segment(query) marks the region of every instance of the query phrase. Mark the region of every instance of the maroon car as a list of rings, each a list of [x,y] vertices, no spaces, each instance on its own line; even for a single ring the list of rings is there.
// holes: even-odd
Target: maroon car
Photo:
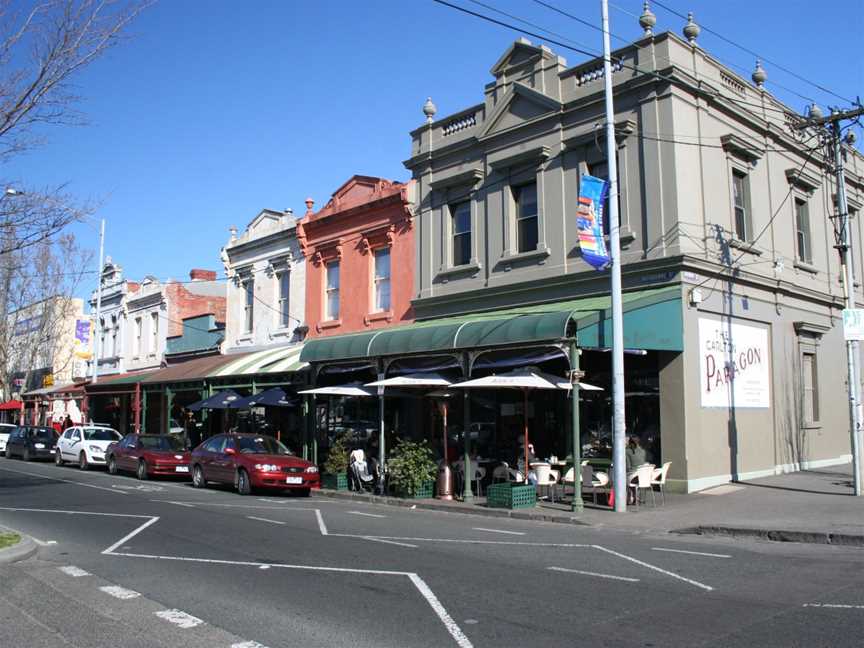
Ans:
[[[319,487],[318,468],[310,462],[293,455],[281,442],[269,436],[246,434],[221,434],[208,439],[192,452],[191,463],[193,486],[203,488],[210,482],[233,484],[241,495],[249,494],[254,488],[274,488],[291,490],[308,497],[311,488]]]
[[[134,472],[140,480],[145,480],[152,476],[189,476],[190,453],[185,450],[183,439],[173,435],[133,434],[127,435],[120,441],[108,447],[106,451],[106,459],[109,473],[116,474],[120,471]]]

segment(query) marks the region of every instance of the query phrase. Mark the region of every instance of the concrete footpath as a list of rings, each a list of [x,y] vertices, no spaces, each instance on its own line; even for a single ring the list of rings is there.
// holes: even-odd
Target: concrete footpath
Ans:
[[[578,515],[570,512],[569,494],[566,503],[542,501],[533,509],[511,511],[487,508],[485,498],[475,498],[474,503],[450,502],[439,500],[409,500],[348,492],[320,491],[322,496],[364,500],[372,503],[435,510],[444,512],[584,525],[635,533],[656,532],[672,532],[756,538],[766,540],[828,544],[864,547],[864,497],[852,496],[852,465],[847,465],[780,475],[747,482],[728,484],[694,494],[666,494],[664,506],[659,492],[655,492],[656,506],[652,503],[651,493],[647,493],[647,502],[637,507],[629,507],[626,514],[616,514],[606,506],[586,502],[584,511]]]

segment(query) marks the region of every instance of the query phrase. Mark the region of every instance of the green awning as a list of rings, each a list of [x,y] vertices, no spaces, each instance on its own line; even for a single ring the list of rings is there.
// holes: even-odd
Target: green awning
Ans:
[[[611,345],[611,317],[609,296],[600,296],[426,321],[372,332],[307,340],[300,356],[302,362],[325,362],[407,354],[425,353],[565,340],[569,321],[575,322],[578,342],[581,347],[603,347]],[[631,292],[623,295],[625,347],[652,350],[683,351],[683,315],[681,309],[681,290],[679,285]]]

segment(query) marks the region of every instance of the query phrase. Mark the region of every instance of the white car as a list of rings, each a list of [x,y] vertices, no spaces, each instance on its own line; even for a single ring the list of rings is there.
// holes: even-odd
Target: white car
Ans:
[[[55,462],[58,466],[68,462],[77,463],[80,469],[85,470],[92,465],[106,465],[106,458],[105,453],[108,446],[122,439],[120,433],[109,427],[90,425],[82,425],[68,428],[58,440],[55,455]]]
[[[19,426],[17,426],[12,424],[0,423],[0,452],[4,452],[5,450],[8,439],[11,432]]]

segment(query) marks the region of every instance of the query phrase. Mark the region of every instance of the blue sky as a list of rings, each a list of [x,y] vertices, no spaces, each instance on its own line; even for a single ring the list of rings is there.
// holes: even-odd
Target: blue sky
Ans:
[[[320,207],[351,174],[369,174],[400,180],[409,178],[401,162],[409,156],[409,131],[423,123],[421,107],[428,95],[437,103],[439,117],[479,102],[492,65],[518,34],[460,13],[429,0],[297,1],[161,0],[133,25],[131,38],[76,79],[89,126],[46,129],[48,144],[8,164],[3,175],[30,186],[66,183],[73,194],[101,203],[98,215],[107,219],[106,250],[132,280],[148,276],[185,278],[193,266],[222,270],[218,255],[232,224],[242,228],[264,207],[302,212],[307,194]],[[666,0],[662,3],[682,13],[693,10],[697,22],[842,95],[853,99],[864,90],[864,63],[859,51],[864,30],[864,0],[837,0],[818,5],[805,1],[761,2],[738,0]],[[487,4],[563,35],[591,51],[602,49],[600,33],[527,0],[482,0]],[[808,101],[771,83],[776,82],[825,106],[841,101],[765,62],[771,92],[801,112]],[[611,32],[631,41],[638,36],[642,0],[614,0],[611,10]],[[703,31],[698,43],[748,79],[755,58]],[[600,1],[545,0],[598,25]],[[658,31],[680,31],[685,21],[654,4]],[[96,231],[82,226],[76,230],[83,245],[96,249]],[[451,1],[491,16],[494,12],[468,0]],[[585,58],[552,45],[572,66]]]

